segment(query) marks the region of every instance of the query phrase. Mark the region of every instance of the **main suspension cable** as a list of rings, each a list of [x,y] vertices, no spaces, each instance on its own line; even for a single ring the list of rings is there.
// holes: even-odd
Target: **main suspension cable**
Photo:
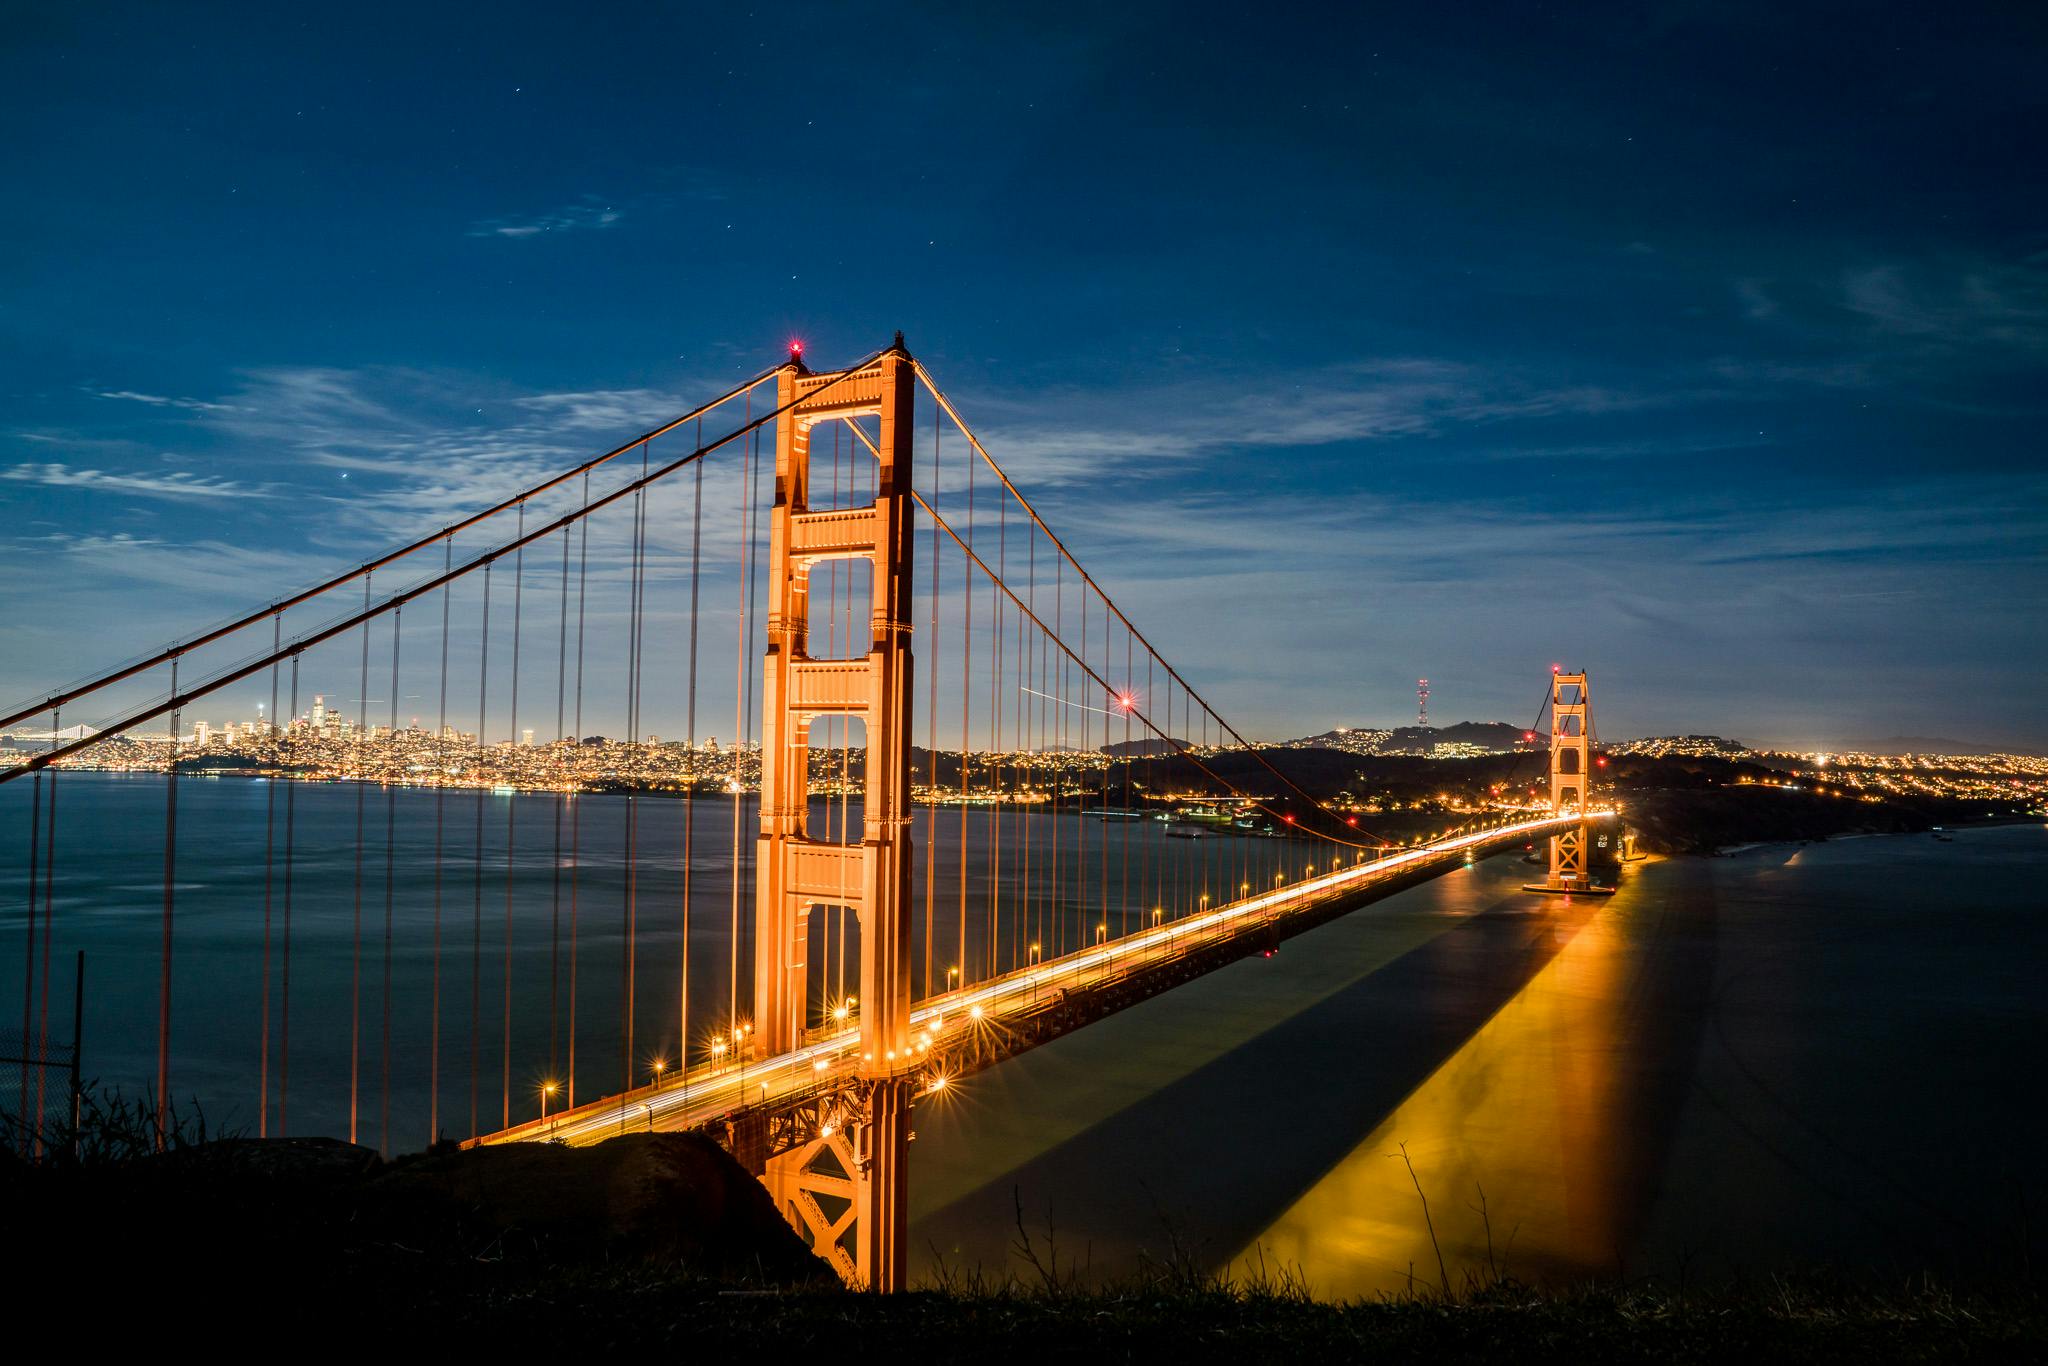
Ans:
[[[61,690],[22,710],[0,717],[0,729],[13,725],[47,707],[58,706],[149,670],[325,594],[494,517],[560,485],[614,459],[651,440],[701,417],[766,382],[788,366],[786,361],[768,369],[714,399],[614,449],[405,546],[373,558],[352,569],[185,641],[173,644],[153,655]]]

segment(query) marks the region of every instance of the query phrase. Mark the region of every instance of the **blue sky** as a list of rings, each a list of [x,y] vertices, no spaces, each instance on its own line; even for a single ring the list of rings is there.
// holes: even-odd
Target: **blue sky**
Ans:
[[[797,334],[822,363],[868,353],[899,327],[1097,576],[1227,715],[1268,737],[1412,715],[1414,678],[1431,677],[1435,718],[1523,718],[1551,660],[1593,669],[1604,735],[1700,730],[1809,745],[1911,733],[2048,747],[2047,245],[2042,18],[2025,8],[1718,5],[1259,8],[1133,5],[1075,18],[960,7],[636,7],[569,18],[557,7],[280,9],[82,4],[15,13],[0,60],[0,109],[11,132],[0,269],[0,696],[24,697],[317,577],[596,450],[766,364]]]

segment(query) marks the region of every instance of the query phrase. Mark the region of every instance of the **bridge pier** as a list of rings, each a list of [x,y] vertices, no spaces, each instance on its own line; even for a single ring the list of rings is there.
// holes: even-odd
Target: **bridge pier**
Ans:
[[[853,1287],[887,1293],[903,1289],[906,1280],[907,1172],[911,1082],[902,1078],[860,1083],[831,1095],[793,1122],[810,1125],[810,1135],[786,1150],[767,1157],[759,1174],[776,1204],[801,1237]]]

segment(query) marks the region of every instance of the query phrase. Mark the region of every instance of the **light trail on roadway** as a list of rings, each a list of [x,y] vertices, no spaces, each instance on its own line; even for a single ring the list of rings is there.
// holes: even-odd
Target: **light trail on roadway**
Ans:
[[[1396,873],[1482,845],[1579,821],[1577,814],[1550,815],[1429,843],[1369,862],[1353,864],[1172,921],[936,997],[913,1009],[911,1023],[919,1042],[918,1052],[895,1068],[894,1076],[915,1075],[923,1057],[972,1030],[999,1027],[1008,1016],[1036,1009],[1041,991],[1099,984],[1226,939],[1252,921],[1303,910]],[[858,1077],[862,1061],[857,1027],[851,1027],[769,1059],[700,1065],[685,1076],[472,1140],[477,1146],[522,1141],[559,1141],[579,1147],[632,1131],[688,1130],[747,1106],[766,1105]],[[1613,811],[1593,811],[1585,819],[1611,819]]]

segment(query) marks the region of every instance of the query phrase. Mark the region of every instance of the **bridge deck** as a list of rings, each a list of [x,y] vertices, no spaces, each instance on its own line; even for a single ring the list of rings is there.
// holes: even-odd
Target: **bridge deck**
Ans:
[[[901,1071],[946,1080],[991,1065],[1081,1024],[1208,971],[1356,906],[1462,864],[1465,857],[1579,820],[1576,816],[1545,815],[1448,839],[1315,877],[928,999],[914,1009],[911,1023],[921,1046],[917,1061]],[[775,1057],[696,1067],[685,1075],[471,1140],[471,1145],[540,1140],[589,1145],[631,1130],[687,1130],[798,1106],[860,1077],[858,1029],[848,1028]],[[1612,812],[1593,812],[1590,819],[1608,819]]]

